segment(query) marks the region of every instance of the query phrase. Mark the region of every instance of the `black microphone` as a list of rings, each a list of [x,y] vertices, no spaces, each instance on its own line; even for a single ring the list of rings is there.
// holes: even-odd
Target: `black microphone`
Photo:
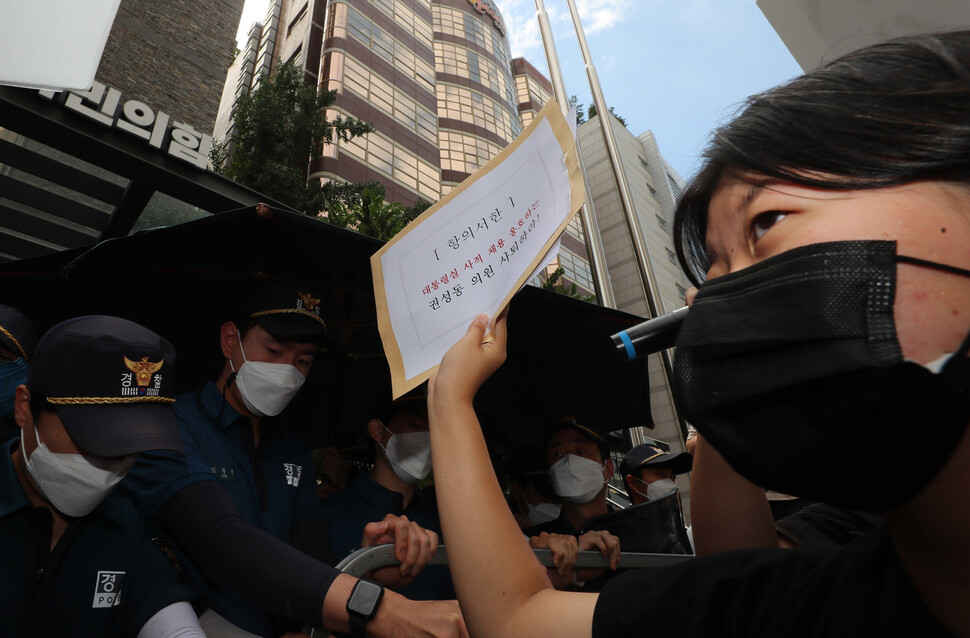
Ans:
[[[625,360],[633,360],[673,346],[675,342],[681,326],[687,314],[689,307],[685,306],[679,309],[640,323],[628,329],[617,333],[611,336],[620,357]]]

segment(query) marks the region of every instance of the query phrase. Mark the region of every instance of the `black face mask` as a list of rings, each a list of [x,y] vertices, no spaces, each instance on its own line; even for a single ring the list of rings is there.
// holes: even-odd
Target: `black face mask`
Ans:
[[[883,510],[901,504],[922,489],[946,462],[970,421],[970,359],[965,358],[970,335],[938,373],[902,358],[893,315],[897,262],[913,263],[970,277],[970,271],[895,254],[895,241],[847,241],[807,245],[702,285],[678,336],[673,384],[676,399],[683,413],[739,473],[761,486],[800,496],[860,509]]]

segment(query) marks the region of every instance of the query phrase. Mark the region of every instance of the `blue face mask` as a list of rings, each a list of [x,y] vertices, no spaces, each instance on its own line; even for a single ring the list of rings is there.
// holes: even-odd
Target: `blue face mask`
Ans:
[[[17,386],[26,383],[28,376],[29,364],[23,357],[16,360],[7,362],[0,362],[0,418],[5,418],[8,414],[12,413],[15,399],[15,390]]]

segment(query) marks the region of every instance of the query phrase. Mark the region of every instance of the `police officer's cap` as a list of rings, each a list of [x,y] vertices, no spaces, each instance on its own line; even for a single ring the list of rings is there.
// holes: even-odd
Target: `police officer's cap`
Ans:
[[[403,412],[408,412],[422,415],[426,417],[428,409],[427,402],[427,384],[422,384],[398,398],[387,402],[380,411],[380,420],[386,425],[390,424],[391,420],[397,415]]]
[[[638,469],[642,467],[669,468],[678,474],[690,471],[692,467],[692,456],[686,452],[670,453],[656,446],[648,444],[640,444],[631,449],[626,455],[620,465],[621,475],[636,474]]]
[[[173,409],[175,380],[175,350],[169,342],[141,325],[122,318],[96,315],[71,319],[57,324],[44,335],[38,344],[32,360],[27,385],[31,392],[43,395],[56,411],[71,438],[85,452],[100,457],[117,457],[150,450],[173,450],[182,453],[182,445]]]
[[[36,334],[32,323],[20,312],[14,308],[4,305],[0,305],[0,346],[24,359],[29,361],[36,344]]]
[[[609,457],[609,445],[604,435],[598,431],[591,425],[580,423],[574,416],[564,415],[546,424],[544,431],[544,439],[546,444],[555,433],[564,429],[570,429],[578,432],[595,443],[598,447],[604,460]]]
[[[276,283],[259,288],[252,293],[243,304],[243,313],[276,337],[295,339],[300,338],[323,339],[327,334],[326,324],[321,315],[320,296],[309,287],[291,283]]]

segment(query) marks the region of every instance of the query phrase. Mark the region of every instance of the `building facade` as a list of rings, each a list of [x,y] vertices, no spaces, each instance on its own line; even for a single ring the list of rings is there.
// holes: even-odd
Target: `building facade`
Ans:
[[[231,136],[231,104],[239,96],[255,89],[264,76],[280,63],[292,61],[304,69],[307,82],[338,93],[327,118],[352,116],[373,124],[375,131],[358,139],[321,146],[320,156],[310,161],[308,175],[312,178],[353,182],[378,181],[384,183],[387,199],[409,205],[420,199],[434,203],[514,140],[524,128],[519,113],[534,114],[550,90],[549,83],[528,63],[521,61],[514,69],[504,21],[495,3],[484,0],[364,0],[352,2],[337,0],[273,0],[264,23],[254,26],[245,50],[239,53],[228,78],[216,133],[217,139]],[[528,79],[534,101],[518,99],[515,72]]]
[[[651,131],[636,137],[612,116],[608,116],[617,144],[623,169],[631,189],[638,233],[643,239],[661,291],[660,312],[673,310],[683,305],[686,290],[691,285],[677,263],[672,234],[675,203],[686,182],[663,158]],[[597,115],[579,126],[578,137],[585,163],[599,229],[604,244],[607,267],[617,308],[641,316],[649,316],[649,310],[634,252],[633,244],[601,130],[601,118]]]
[[[636,137],[612,116],[608,115],[616,139],[623,170],[630,188],[635,210],[636,231],[643,240],[661,295],[656,304],[660,312],[669,312],[684,305],[686,291],[691,285],[678,264],[673,241],[673,216],[676,202],[687,182],[664,160],[651,130]],[[578,126],[578,139],[584,160],[598,227],[604,247],[604,258],[617,308],[639,316],[650,316],[645,289],[638,267],[632,237],[607,152],[599,115]],[[660,355],[654,354],[648,357],[651,412],[655,423],[654,428],[634,434],[634,443],[639,442],[638,434],[668,442],[672,451],[684,451],[684,434],[673,410]],[[590,275],[589,262],[578,254],[572,263],[565,258],[568,237],[563,240],[564,251],[560,255],[560,263],[565,269],[564,279],[580,282]],[[683,506],[689,510],[689,482],[680,483]]]
[[[522,57],[512,59],[512,66],[516,92],[517,108],[523,127],[527,127],[532,121],[543,106],[552,99],[553,91],[550,81],[530,63]]]
[[[245,0],[214,0],[204,3],[193,0],[122,0],[110,32],[101,61],[95,77],[96,81],[118,90],[127,98],[137,99],[155,110],[170,114],[173,119],[189,124],[202,133],[208,134],[212,132],[219,107],[223,83],[235,50],[235,36]]]

